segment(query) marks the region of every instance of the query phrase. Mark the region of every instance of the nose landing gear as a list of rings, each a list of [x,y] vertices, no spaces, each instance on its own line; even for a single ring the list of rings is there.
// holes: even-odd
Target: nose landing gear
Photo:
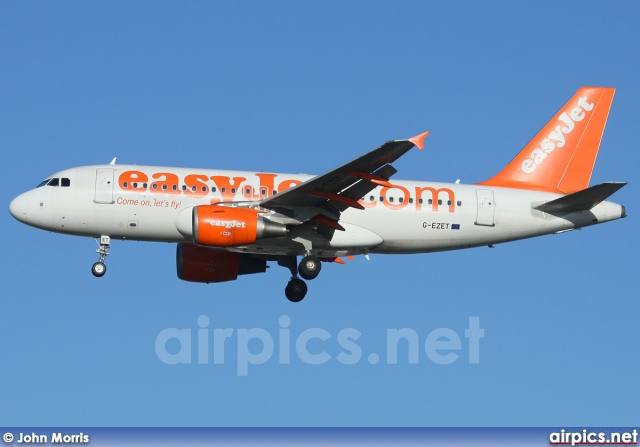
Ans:
[[[109,253],[110,240],[110,236],[101,236],[99,242],[97,238],[95,239],[97,244],[98,244],[99,248],[96,252],[99,254],[99,261],[93,264],[91,271],[95,277],[102,277],[106,272],[106,267],[105,260]]]

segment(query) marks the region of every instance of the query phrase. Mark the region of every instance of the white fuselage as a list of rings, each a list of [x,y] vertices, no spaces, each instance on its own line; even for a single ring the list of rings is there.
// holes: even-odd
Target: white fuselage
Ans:
[[[547,192],[471,185],[393,180],[393,187],[378,187],[361,200],[364,210],[350,208],[341,214],[340,223],[347,231],[336,231],[331,240],[293,225],[291,233],[284,237],[260,240],[251,245],[230,248],[235,251],[273,255],[314,253],[319,256],[339,256],[362,253],[415,253],[451,250],[499,243],[579,228],[624,217],[623,206],[606,201],[591,209],[558,217],[531,208],[536,205],[556,199],[562,195]],[[304,175],[125,165],[98,165],[68,169],[55,174],[49,178],[68,179],[67,186],[41,186],[17,197],[10,205],[11,214],[24,223],[42,229],[68,234],[93,237],[107,234],[110,238],[170,242],[192,242],[191,237],[183,228],[190,215],[187,211],[195,206],[223,202],[255,202],[283,191],[312,177]]]

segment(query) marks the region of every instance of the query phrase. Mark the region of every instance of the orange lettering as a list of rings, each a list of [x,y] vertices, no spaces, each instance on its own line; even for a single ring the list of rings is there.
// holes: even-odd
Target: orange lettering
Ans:
[[[233,201],[238,190],[241,186],[242,182],[247,179],[244,177],[234,177],[232,183],[230,178],[226,176],[213,176],[209,178],[211,178],[217,186],[223,198],[223,201]]]
[[[367,202],[367,201],[361,199],[357,202],[362,205],[365,209],[370,208],[375,208],[377,205],[377,201],[375,200],[371,202]]]
[[[152,174],[152,179],[161,179],[161,180],[154,182],[150,185],[150,189],[152,193],[157,194],[162,194],[175,196],[181,194],[179,187],[179,180],[178,176],[172,173],[164,172]]]
[[[446,192],[448,196],[449,205],[449,212],[454,212],[455,208],[455,193],[451,189],[447,188],[441,188],[437,189],[430,187],[416,187],[416,209],[419,210],[422,208],[420,202],[422,198],[422,194],[425,190],[431,192],[432,208],[434,212],[438,211],[439,203],[439,192]]]
[[[393,210],[397,210],[405,208],[408,204],[408,199],[410,195],[408,190],[402,186],[394,185],[391,187],[383,187],[381,191],[381,195],[384,199],[384,205],[388,208]],[[391,202],[387,198],[387,194],[390,189],[398,189],[402,191],[403,195],[402,201],[396,204]]]
[[[268,197],[272,195],[275,188],[275,180],[276,174],[256,173],[256,175],[260,180],[260,198]]]
[[[185,184],[188,188],[184,191],[186,196],[199,198],[204,197],[208,194],[208,186],[205,182],[208,180],[208,176],[200,174],[190,174],[185,177]]]
[[[126,171],[121,174],[120,175],[118,180],[120,188],[125,191],[136,192],[140,193],[145,191],[144,183],[148,182],[148,176],[144,173],[140,171]]]
[[[244,199],[247,200],[252,201],[261,199],[259,194],[255,189],[255,188],[249,185],[246,185],[242,187],[242,194]]]
[[[282,192],[294,186],[301,184],[302,182],[298,180],[294,180],[292,179],[290,180],[285,180],[279,184],[278,189],[278,193]]]

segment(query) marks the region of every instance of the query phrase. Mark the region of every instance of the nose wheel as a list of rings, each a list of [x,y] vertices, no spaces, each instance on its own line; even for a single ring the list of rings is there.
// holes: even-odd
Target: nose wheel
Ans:
[[[93,264],[91,271],[94,277],[102,277],[106,272],[106,267],[105,260],[109,253],[110,240],[110,236],[101,236],[99,240],[96,238],[96,242],[100,248],[96,251],[99,255],[99,261]]]
[[[102,262],[97,262],[95,263],[94,263],[91,270],[93,275],[96,277],[102,277],[106,272],[106,265]]]

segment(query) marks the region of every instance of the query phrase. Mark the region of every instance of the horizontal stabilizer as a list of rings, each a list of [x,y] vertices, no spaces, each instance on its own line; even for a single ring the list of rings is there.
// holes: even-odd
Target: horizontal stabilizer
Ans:
[[[628,183],[622,182],[609,182],[596,185],[588,188],[546,203],[532,207],[535,209],[552,214],[563,214],[581,211],[585,211],[590,210],[626,185]]]

